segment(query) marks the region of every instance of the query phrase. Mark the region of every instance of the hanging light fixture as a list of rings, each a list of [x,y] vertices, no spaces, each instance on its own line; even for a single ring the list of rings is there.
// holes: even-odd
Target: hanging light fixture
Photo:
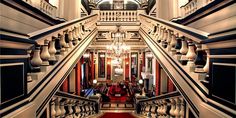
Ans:
[[[111,35],[113,39],[113,41],[111,45],[107,45],[106,50],[107,48],[107,54],[112,57],[116,58],[120,58],[127,55],[128,54],[130,50],[130,46],[127,46],[124,41],[125,37],[126,37],[125,32],[121,32],[120,29],[120,25],[117,25],[117,31],[111,34]]]

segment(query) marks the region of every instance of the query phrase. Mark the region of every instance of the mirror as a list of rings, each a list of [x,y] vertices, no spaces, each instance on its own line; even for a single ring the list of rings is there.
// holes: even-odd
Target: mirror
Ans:
[[[103,78],[105,78],[105,52],[98,52],[98,69],[99,67],[98,72],[98,77]]]
[[[134,76],[135,80],[138,76],[138,52],[131,52],[131,78],[133,78]]]

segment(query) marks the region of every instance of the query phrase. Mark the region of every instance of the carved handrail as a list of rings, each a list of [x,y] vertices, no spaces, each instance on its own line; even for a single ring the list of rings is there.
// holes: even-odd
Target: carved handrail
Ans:
[[[168,98],[178,96],[180,96],[180,93],[178,91],[174,91],[172,92],[168,92],[170,93],[163,94],[153,97],[145,99],[140,100],[137,102],[146,102],[155,100],[160,99]]]
[[[59,91],[57,91],[55,95],[55,96],[59,96],[63,98],[68,98],[80,100],[91,102],[97,103],[95,102],[98,102],[90,99],[88,99],[84,97],[79,96],[65,92]]]
[[[43,40],[48,37],[57,36],[57,33],[61,33],[62,32],[66,29],[68,28],[68,29],[72,28],[71,29],[75,27],[79,27],[82,23],[82,25],[85,23],[84,20],[87,19],[97,16],[97,14],[92,14],[94,15],[90,15],[79,19],[76,19],[66,22],[53,26],[43,29],[30,33],[28,35],[30,38],[31,39],[36,41],[37,43],[42,44],[43,44]],[[69,26],[71,25],[73,25],[71,24],[77,24],[73,26]]]

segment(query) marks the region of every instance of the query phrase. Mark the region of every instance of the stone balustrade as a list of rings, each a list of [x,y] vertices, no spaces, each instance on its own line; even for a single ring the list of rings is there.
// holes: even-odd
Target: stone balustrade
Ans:
[[[209,63],[209,53],[208,49],[202,49],[203,44],[201,44],[201,40],[203,40],[203,38],[207,39],[207,33],[203,32],[197,31],[194,29],[189,28],[189,30],[193,31],[192,34],[188,34],[186,29],[179,29],[179,28],[174,26],[174,25],[179,26],[178,24],[170,23],[169,24],[163,23],[164,21],[161,20],[157,21],[155,20],[141,15],[140,17],[141,25],[141,29],[143,29],[152,39],[158,45],[173,59],[177,62],[177,64],[185,70],[193,79],[197,83],[204,88],[205,88],[206,93],[208,91],[206,87],[200,83],[208,83]],[[196,33],[199,37],[195,37]]]
[[[38,8],[39,10],[50,16],[54,18],[56,18],[59,11],[58,11],[57,7],[54,6],[44,0],[35,1],[31,0],[21,0],[23,1],[34,7]]]
[[[182,96],[177,95],[176,97],[175,95],[170,97],[169,97],[172,93],[166,95],[161,95],[162,97],[158,96],[154,98],[150,98],[149,100],[143,100],[139,101],[139,103],[141,107],[140,114],[147,116],[149,118],[157,117],[160,118],[174,117],[179,118],[184,118],[185,116],[185,109],[186,104]],[[172,94],[176,94],[176,92],[172,92],[174,93]],[[164,97],[162,96],[166,96]]]
[[[79,45],[80,41],[84,39],[87,35],[89,35],[92,30],[96,28],[96,20],[97,14],[92,17],[84,18],[84,19],[78,22],[72,21],[70,22],[76,22],[69,25],[67,26],[68,23],[61,24],[54,26],[50,29],[43,29],[42,31],[38,31],[30,34],[28,35],[33,39],[42,33],[49,31],[56,28],[60,29],[52,32],[47,35],[46,35],[37,39],[36,40],[37,44],[34,46],[33,50],[29,50],[28,52],[29,58],[29,66],[27,78],[28,84],[28,91],[32,90],[35,85],[41,81],[43,77],[48,74],[52,68],[58,63],[56,62],[63,60],[66,56],[68,54],[78,45]],[[62,26],[67,25],[64,27]]]
[[[137,11],[135,10],[101,10],[99,14],[100,18],[100,21],[107,22],[115,22],[113,21],[118,22],[133,22],[137,21]]]
[[[181,8],[181,13],[182,17],[185,17],[193,13],[199,9],[207,5],[213,1],[215,0],[193,0],[189,1],[186,5],[182,6],[181,6],[180,10]]]
[[[40,10],[47,14],[51,16],[56,17],[57,7],[53,6],[49,3],[44,0],[41,0],[40,3]]]
[[[87,117],[93,115],[94,115],[97,113],[96,110],[97,109],[96,106],[97,102],[83,98],[81,98],[78,96],[67,94],[69,93],[57,92],[60,94],[56,94],[51,100],[49,106],[50,104],[50,114],[51,118],[66,117],[76,118]]]

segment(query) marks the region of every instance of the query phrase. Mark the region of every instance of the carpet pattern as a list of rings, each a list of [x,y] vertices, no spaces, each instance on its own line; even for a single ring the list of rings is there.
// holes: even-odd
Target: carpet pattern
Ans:
[[[108,113],[104,113],[101,117],[98,118],[136,118],[134,116],[129,113],[118,113],[110,112],[106,112]]]

